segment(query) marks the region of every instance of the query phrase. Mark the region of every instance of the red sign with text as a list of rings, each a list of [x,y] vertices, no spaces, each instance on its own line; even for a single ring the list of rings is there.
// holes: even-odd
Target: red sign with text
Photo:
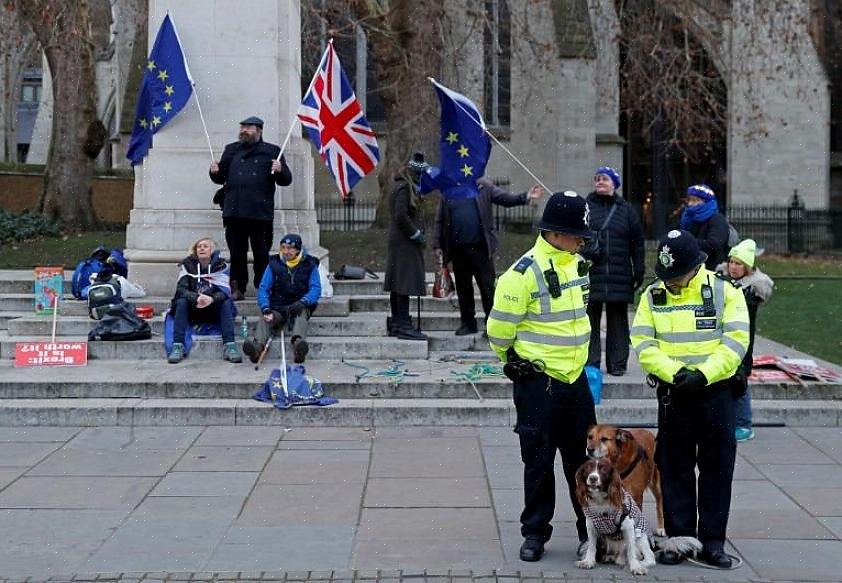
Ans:
[[[16,342],[15,361],[15,367],[44,366],[85,366],[87,362],[87,342]]]

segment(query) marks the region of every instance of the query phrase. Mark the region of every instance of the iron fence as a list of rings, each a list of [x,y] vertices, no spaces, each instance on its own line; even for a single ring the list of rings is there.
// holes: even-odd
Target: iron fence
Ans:
[[[802,253],[842,249],[842,210],[832,209],[806,209],[797,197],[790,205],[760,206],[741,205],[729,207],[727,215],[730,222],[738,231],[741,239],[751,238],[768,251],[782,253]]]

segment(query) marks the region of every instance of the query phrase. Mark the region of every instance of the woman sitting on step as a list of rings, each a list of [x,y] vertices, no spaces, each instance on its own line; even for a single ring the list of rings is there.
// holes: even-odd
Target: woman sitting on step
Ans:
[[[202,238],[195,242],[191,247],[189,256],[182,260],[175,293],[170,309],[174,319],[173,344],[168,356],[168,362],[172,364],[179,363],[185,356],[185,335],[190,324],[200,322],[219,325],[223,342],[223,359],[235,363],[243,361],[235,341],[233,317],[234,306],[231,296],[228,264],[221,258],[216,250],[214,241],[208,238]]]

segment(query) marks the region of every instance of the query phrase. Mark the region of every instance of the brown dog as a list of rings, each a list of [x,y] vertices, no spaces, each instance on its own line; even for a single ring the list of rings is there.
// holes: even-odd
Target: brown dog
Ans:
[[[656,502],[657,527],[653,532],[659,536],[665,536],[663,512],[663,502],[659,472],[654,462],[655,438],[651,432],[643,429],[620,429],[613,425],[597,424],[588,428],[586,456],[595,459],[606,457],[619,474],[623,484],[639,507],[643,509],[643,494],[648,487]]]

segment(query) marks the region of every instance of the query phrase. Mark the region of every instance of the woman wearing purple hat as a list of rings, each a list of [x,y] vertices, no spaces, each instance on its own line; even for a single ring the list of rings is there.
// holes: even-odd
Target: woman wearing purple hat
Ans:
[[[710,270],[715,270],[718,265],[727,260],[729,232],[728,222],[719,211],[714,191],[706,185],[698,184],[689,187],[687,191],[687,205],[681,216],[680,228],[689,231],[697,240],[702,251],[708,255],[704,266]]]

